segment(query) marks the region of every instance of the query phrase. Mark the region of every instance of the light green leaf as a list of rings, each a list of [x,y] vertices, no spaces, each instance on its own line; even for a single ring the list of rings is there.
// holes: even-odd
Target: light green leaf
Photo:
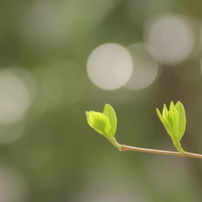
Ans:
[[[91,111],[90,112],[86,112],[87,120],[88,124],[99,133],[103,135],[108,138],[109,134],[110,136],[111,130],[111,125],[109,120],[107,116],[99,112]]]
[[[116,148],[121,149],[122,146],[117,142],[114,136],[116,131],[117,125],[117,119],[116,114],[113,108],[108,104],[106,104],[104,108],[104,109],[103,113],[92,111],[86,112],[87,121],[89,125],[99,133],[105,136]]]
[[[164,119],[167,119],[168,115],[168,110],[165,104],[164,103],[163,111],[162,116],[163,114]]]
[[[181,102],[177,102],[175,106],[173,102],[170,102],[169,111],[164,103],[164,105],[162,113],[162,115],[158,109],[157,110],[157,114],[159,118],[164,126],[166,130],[170,136],[174,145],[179,152],[183,155],[184,153],[184,151],[181,146],[180,141],[182,137],[184,134],[186,126],[186,121],[185,110]]]
[[[168,116],[166,117],[168,122],[169,122],[170,125],[173,130],[174,133],[174,115],[175,117],[174,111],[175,113],[174,108],[174,104],[175,103],[171,102],[169,107]]]
[[[179,116],[179,131],[178,133],[179,139],[180,141],[183,136],[185,132],[186,126],[186,116],[184,107],[181,102],[177,102],[176,104],[176,108],[178,112]]]
[[[175,141],[179,141],[179,135],[178,137],[179,131],[179,115],[177,109],[176,110],[175,106],[173,102],[171,102],[169,110],[169,119],[172,124],[171,126],[173,130],[173,138]]]
[[[113,107],[108,104],[106,104],[104,108],[103,114],[107,116],[110,122],[111,126],[111,132],[110,136],[113,137],[115,135],[117,127],[117,119],[116,114],[113,108]]]
[[[159,110],[160,109],[156,109],[157,113],[158,116],[161,121],[167,132],[170,136],[172,139],[173,135],[173,130],[170,125],[170,124],[162,115]]]

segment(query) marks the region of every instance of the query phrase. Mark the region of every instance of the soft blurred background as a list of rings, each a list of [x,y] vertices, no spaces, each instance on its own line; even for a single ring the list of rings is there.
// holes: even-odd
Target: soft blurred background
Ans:
[[[103,137],[90,128],[86,123],[85,111],[93,110],[102,111],[105,103],[109,103],[115,108],[118,118],[118,128],[116,136],[119,143],[135,146],[158,149],[175,150],[169,137],[166,133],[155,112],[155,108],[162,109],[164,103],[168,104],[172,101],[180,101],[184,104],[187,114],[187,129],[182,141],[183,148],[189,152],[202,153],[202,4],[201,0],[81,0],[0,0],[0,202],[126,202],[168,202],[172,201],[183,202],[197,202],[202,201],[202,160],[189,158],[166,156],[135,152],[120,152]]]

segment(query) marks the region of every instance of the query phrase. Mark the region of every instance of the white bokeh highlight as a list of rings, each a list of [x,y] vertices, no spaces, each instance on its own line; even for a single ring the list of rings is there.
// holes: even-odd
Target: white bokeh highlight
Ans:
[[[150,54],[151,51],[154,54],[156,54],[156,52],[153,48],[148,45],[144,44],[134,44],[130,46],[129,45],[128,49],[133,59],[133,71],[131,76],[129,80],[125,85],[126,88],[133,90],[140,90],[150,86],[155,80],[158,74],[159,66],[157,60],[153,58]]]
[[[119,88],[123,86],[129,79],[132,73],[133,64],[132,59],[129,53],[125,48],[120,45],[116,44],[104,44],[95,49],[90,55],[88,59],[87,66],[87,72],[90,79],[96,86],[102,89],[109,90],[114,90]]]
[[[0,124],[12,124],[17,122],[23,119],[25,115],[31,104],[32,100],[31,94],[30,94],[28,86],[22,77],[18,76],[15,71],[15,70],[10,69],[6,69],[1,71],[0,72]]]
[[[24,202],[28,200],[28,188],[27,183],[25,180],[24,176],[15,170],[11,167],[8,166],[3,163],[1,163],[0,166],[0,201],[3,202]]]
[[[31,44],[40,46],[44,48],[50,48],[59,46],[65,44],[69,37],[69,30],[72,23],[72,19],[70,18],[68,10],[68,6],[66,5],[65,1],[56,2],[50,1],[44,1],[36,0],[31,3],[24,12],[22,9],[21,17],[16,26],[18,27],[23,37]]]
[[[194,40],[195,34],[190,20],[187,18],[183,16],[174,15],[170,14],[171,15],[167,14],[168,15],[163,15],[155,17],[147,22],[144,30],[145,36],[145,41],[152,46],[157,50],[158,50],[162,60],[164,64],[169,65],[174,65],[179,63],[185,60],[191,53],[193,49],[194,45]]]

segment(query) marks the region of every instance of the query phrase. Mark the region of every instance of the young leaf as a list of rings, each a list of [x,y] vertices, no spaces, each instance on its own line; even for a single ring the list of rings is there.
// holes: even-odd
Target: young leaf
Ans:
[[[164,103],[163,112],[162,114],[165,119],[167,119],[168,115],[168,110],[165,104]]]
[[[186,128],[186,116],[184,107],[181,102],[177,102],[176,107],[177,110],[179,115],[179,131],[178,136],[179,134],[179,139],[180,141],[183,136]]]
[[[99,133],[107,137],[108,139],[108,135],[110,134],[111,129],[111,125],[109,120],[107,116],[101,113],[93,111],[89,111],[91,112],[86,112],[87,120],[88,124]]]
[[[170,136],[172,139],[173,134],[173,130],[170,125],[170,124],[167,120],[165,114],[165,110],[164,112],[165,107],[163,110],[164,114],[163,112],[164,116],[160,113],[159,109],[156,109],[157,113],[158,116],[161,121],[167,132]]]
[[[184,152],[184,151],[181,146],[180,141],[185,131],[186,126],[186,122],[185,111],[183,105],[179,102],[177,102],[175,106],[173,102],[170,102],[169,111],[164,103],[164,105],[162,115],[158,109],[156,109],[158,115],[166,130],[170,136],[172,140],[174,145],[177,149],[183,156]]]
[[[114,136],[115,136],[115,134],[117,126],[117,119],[116,114],[113,108],[108,104],[106,104],[104,108],[104,109],[103,113],[92,111],[86,112],[87,121],[89,125],[99,133],[105,136],[116,148],[121,149],[122,146],[117,142]]]
[[[103,114],[107,116],[110,122],[111,126],[111,137],[113,137],[115,135],[117,127],[117,119],[116,114],[113,108],[108,104],[106,104],[104,108]]]

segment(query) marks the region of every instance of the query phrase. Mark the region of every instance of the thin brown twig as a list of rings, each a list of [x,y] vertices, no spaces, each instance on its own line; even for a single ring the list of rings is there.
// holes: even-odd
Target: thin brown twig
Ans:
[[[178,152],[170,151],[161,150],[149,149],[137,147],[134,147],[125,145],[121,145],[121,149],[120,147],[119,151],[133,151],[144,152],[149,153],[162,154],[167,155],[180,156],[187,157],[198,158],[202,159],[202,155],[201,154],[197,154],[188,152],[185,152],[184,155],[182,155]]]

